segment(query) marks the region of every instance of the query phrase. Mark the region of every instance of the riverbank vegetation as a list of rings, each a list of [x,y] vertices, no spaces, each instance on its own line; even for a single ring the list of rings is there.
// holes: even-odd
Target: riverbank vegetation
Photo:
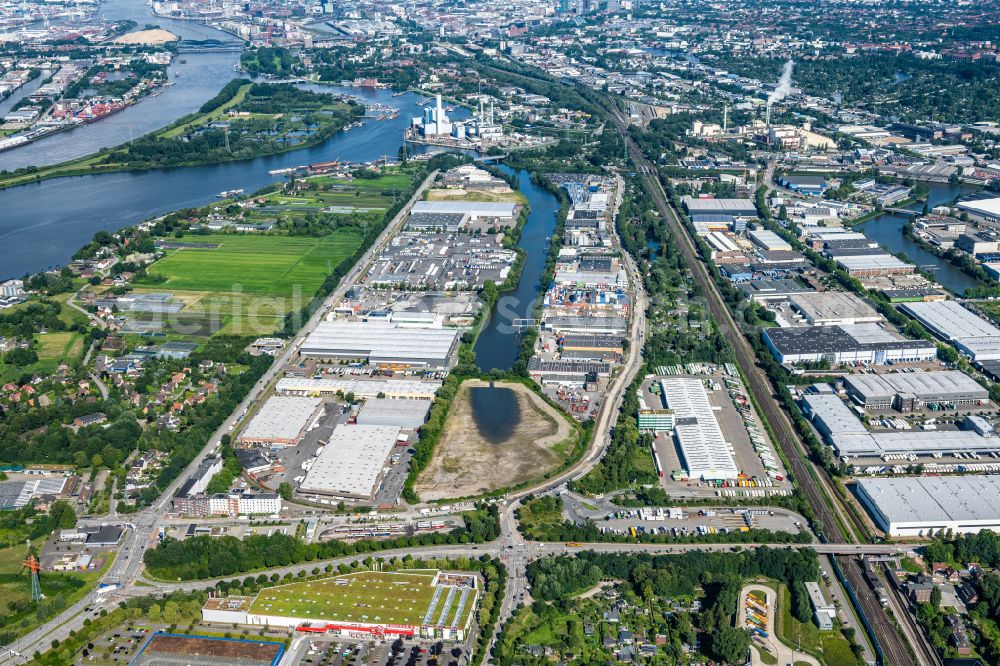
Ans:
[[[98,153],[47,167],[27,167],[8,172],[0,171],[0,188],[56,177],[103,172],[212,164],[281,153],[319,144],[364,114],[364,107],[352,101],[345,101],[331,94],[307,91],[290,84],[255,84],[245,80],[238,80],[227,85],[220,94],[208,102],[197,113],[182,117],[167,127],[115,148],[103,149]]]

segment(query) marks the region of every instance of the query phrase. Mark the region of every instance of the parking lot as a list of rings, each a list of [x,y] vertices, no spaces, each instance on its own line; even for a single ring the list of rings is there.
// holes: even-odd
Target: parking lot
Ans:
[[[629,534],[632,527],[639,533],[666,534],[674,536],[700,535],[741,531],[755,528],[786,532],[796,534],[803,530],[803,518],[795,513],[778,509],[691,508],[681,510],[656,512],[645,510],[624,510],[610,514],[597,525],[603,530],[608,530],[621,534]]]
[[[672,473],[685,467],[679,447],[671,433],[658,431],[654,444],[663,468],[662,486],[671,497],[710,497],[714,496],[755,497],[790,494],[791,488],[784,466],[751,402],[740,378],[723,367],[705,364],[690,364],[681,376],[690,376],[709,381],[707,395],[724,438],[731,445],[736,464],[743,476],[737,480],[722,482],[708,482],[697,479],[686,480],[670,478]],[[647,407],[657,410],[665,405],[659,391],[660,376],[645,379],[642,385],[642,398]]]
[[[432,643],[411,641],[405,641],[401,639],[380,641],[340,639],[335,641],[313,640],[304,646],[303,654],[297,662],[291,662],[305,665],[324,666],[444,666],[467,663],[469,653],[469,644],[447,645],[441,642]]]

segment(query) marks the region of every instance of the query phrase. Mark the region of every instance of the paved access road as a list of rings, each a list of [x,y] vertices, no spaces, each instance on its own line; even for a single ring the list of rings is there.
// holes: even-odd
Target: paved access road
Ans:
[[[118,555],[101,582],[127,589],[139,578],[145,549],[155,545],[163,514],[178,488],[216,447],[222,436],[233,431],[255,401],[261,398],[269,387],[278,377],[306,336],[311,333],[335,304],[341,300],[392,236],[401,228],[413,203],[421,198],[438,173],[434,171],[424,181],[407,204],[387,226],[376,240],[299,332],[286,346],[236,409],[213,434],[201,451],[153,504],[134,516],[118,550]],[[101,595],[99,589],[91,592],[73,606],[18,641],[16,645],[8,646],[0,657],[0,664],[15,663],[11,650],[30,655],[37,649],[46,650],[54,638],[64,639],[71,628],[81,628],[83,619],[81,612],[85,607],[111,598],[110,594]],[[150,588],[139,588],[151,593]]]

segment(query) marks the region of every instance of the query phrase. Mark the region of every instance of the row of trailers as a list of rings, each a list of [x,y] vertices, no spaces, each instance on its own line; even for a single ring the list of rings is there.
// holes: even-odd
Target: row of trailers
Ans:
[[[768,610],[768,595],[764,592],[754,592],[748,593],[745,606],[745,627],[750,633],[752,639],[763,645],[768,636],[767,616]]]

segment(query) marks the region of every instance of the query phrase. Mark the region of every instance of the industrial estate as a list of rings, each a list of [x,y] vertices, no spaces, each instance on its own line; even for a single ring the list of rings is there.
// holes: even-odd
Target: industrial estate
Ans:
[[[641,2],[637,0],[284,2],[72,0],[0,5],[0,326],[0,665],[514,666],[577,664],[972,666],[1000,663],[1000,56],[1000,10],[988,3]]]

